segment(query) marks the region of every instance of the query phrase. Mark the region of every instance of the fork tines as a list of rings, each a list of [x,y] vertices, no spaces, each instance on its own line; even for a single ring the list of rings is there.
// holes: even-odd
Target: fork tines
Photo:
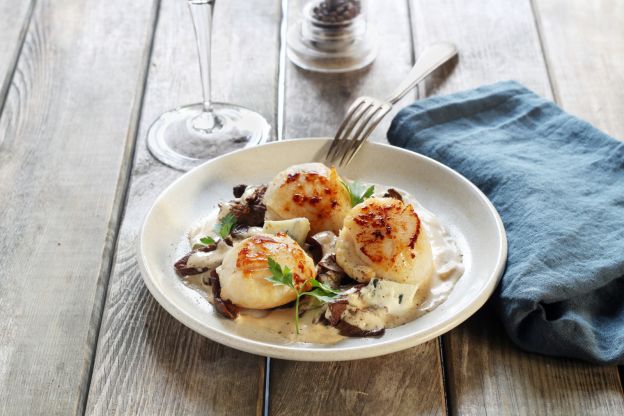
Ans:
[[[340,166],[348,164],[353,158],[364,142],[381,120],[391,110],[391,105],[371,97],[360,97],[351,105],[332,142],[326,156],[326,161],[331,164],[337,163]]]

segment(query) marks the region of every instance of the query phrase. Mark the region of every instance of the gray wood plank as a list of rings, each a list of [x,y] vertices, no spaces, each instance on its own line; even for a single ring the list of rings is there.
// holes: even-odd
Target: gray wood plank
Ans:
[[[599,367],[569,360],[548,358],[522,352],[511,344],[496,321],[495,312],[486,309],[444,337],[445,361],[447,365],[450,411],[454,414],[620,414],[622,410],[622,397],[615,367]],[[460,0],[443,0],[435,2],[412,0],[412,19],[417,50],[434,40],[447,39],[456,43],[460,52],[460,58],[451,78],[444,82],[434,78],[420,90],[422,96],[452,92],[506,79],[516,79],[544,96],[552,98],[550,85],[529,1],[484,1],[478,9]]]
[[[450,392],[450,406],[456,414],[480,415],[484,414],[563,415],[622,415],[624,408],[624,400],[616,367],[600,367],[573,360],[551,358],[522,352],[512,345],[496,318],[496,313],[486,308],[443,339],[447,361]]]
[[[383,357],[349,362],[313,363],[272,360],[270,387],[270,412],[276,415],[328,415],[365,414],[369,415],[445,414],[444,391],[438,341],[434,340],[417,347]],[[302,71],[288,62],[286,67],[285,138],[333,135],[349,104],[357,97],[365,94],[383,97],[400,82],[412,66],[412,58],[407,3],[398,1],[388,2],[369,1],[370,21],[380,32],[380,52],[372,67],[358,72],[341,75],[324,75]],[[303,1],[289,1],[289,23],[293,24],[298,19]],[[383,141],[392,113],[373,135],[374,140]]]
[[[557,101],[566,110],[586,120],[618,139],[624,140],[624,119],[621,114],[624,107],[624,24],[624,3],[614,0],[601,0],[589,2],[580,0],[536,0],[534,4],[538,25],[543,42],[544,50]]]
[[[270,414],[275,415],[435,415],[446,414],[444,399],[444,391],[437,341],[431,341],[422,345],[396,353],[371,359],[343,362],[314,363],[277,360],[271,360],[270,399]]]
[[[257,414],[261,412],[263,394],[264,358],[240,352],[217,344],[195,333],[178,322],[159,306],[144,286],[136,261],[136,240],[143,218],[160,192],[181,174],[156,162],[146,150],[145,137],[151,122],[163,112],[180,105],[202,100],[199,73],[190,16],[184,0],[162,0],[140,125],[140,130],[126,209],[120,231],[97,350],[86,414],[100,415],[141,414],[151,415],[212,414]],[[265,0],[216,2],[213,44],[213,96],[215,100],[233,102],[258,110],[273,124],[275,120],[280,6],[278,1],[269,3]]]
[[[84,406],[104,288],[107,281],[113,240],[126,181],[126,168],[134,135],[155,14],[152,4],[112,0],[106,3],[99,1],[40,1],[36,4],[0,121],[0,234],[0,394],[0,415],[34,414],[63,415],[81,413]]]
[[[2,24],[0,27],[0,113],[4,105],[9,87],[25,37],[27,29],[29,25],[34,5],[34,0],[16,2],[8,0],[2,0],[0,3],[0,21]]]

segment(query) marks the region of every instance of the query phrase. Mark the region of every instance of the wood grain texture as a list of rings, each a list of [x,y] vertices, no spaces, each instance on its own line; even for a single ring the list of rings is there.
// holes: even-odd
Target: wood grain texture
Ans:
[[[620,140],[624,140],[624,76],[622,65],[624,61],[624,2],[609,0],[586,1],[578,0],[539,0],[534,2],[536,17],[541,34],[546,58],[556,96],[557,102],[567,111],[584,119]]]
[[[548,98],[552,97],[549,81],[546,72],[531,8],[528,0],[482,0],[478,6],[461,0],[441,0],[432,2],[424,0],[410,0],[413,32],[416,54],[429,44],[438,41],[446,40],[455,43],[459,51],[459,58],[450,77],[443,70],[426,80],[419,90],[421,97],[458,91],[496,82],[511,79],[519,81],[539,94]]]
[[[173,318],[153,299],[144,285],[136,261],[136,241],[141,222],[156,198],[181,173],[166,167],[153,159],[146,149],[145,138],[150,125],[160,114],[177,106],[202,100],[196,51],[190,16],[184,0],[162,0],[147,85],[127,205],[119,235],[116,252],[99,339],[87,410],[90,415],[134,415],[231,414],[236,415],[257,414],[261,411],[263,392],[264,358],[240,352],[217,344],[188,329]],[[275,119],[277,63],[278,59],[279,1],[268,4],[265,0],[216,2],[213,44],[213,96],[215,100],[233,102],[258,110],[273,124]]]
[[[548,358],[522,352],[509,342],[492,311],[486,309],[444,337],[444,347],[448,376],[449,402],[451,414],[562,414],[622,414],[622,397],[616,367],[599,367],[573,361]],[[413,0],[411,6],[416,48],[420,50],[428,43],[444,38],[458,44],[460,56],[452,76],[446,82],[434,77],[420,89],[421,96],[452,92],[507,79],[516,79],[543,96],[553,98],[530,2],[508,1],[484,1],[478,8],[460,0],[444,0],[433,2]]]
[[[371,359],[345,362],[313,363],[272,360],[270,387],[271,391],[270,407],[272,415],[434,415],[445,414],[442,380],[440,376],[441,367],[437,352],[437,342],[432,341],[423,345],[400,352]]]
[[[34,0],[30,0],[17,2],[9,0],[0,0],[0,42],[0,113],[5,101],[6,96],[14,71],[30,20],[34,4]]]
[[[149,4],[116,0],[106,1],[40,1],[36,4],[0,121],[0,275],[0,415],[33,414],[64,415],[81,413],[85,400],[105,284],[108,277],[112,245],[126,181],[126,168],[134,136],[154,19],[154,10]]]
[[[386,415],[445,414],[444,391],[438,341],[434,340],[414,348],[378,358],[350,362],[314,363],[272,360],[270,384],[270,413],[274,415]],[[412,66],[412,58],[407,3],[398,1],[388,2],[369,1],[370,21],[380,32],[380,52],[372,67],[358,72],[341,75],[327,75],[311,73],[298,69],[288,62],[286,68],[285,138],[334,135],[348,106],[357,96],[368,95],[383,97],[399,83]],[[289,23],[293,24],[298,19],[303,1],[289,1]],[[373,135],[374,140],[383,141],[392,113]]]
[[[498,321],[495,312],[488,306],[444,339],[450,389],[450,404],[455,414],[480,415],[485,414],[508,415],[621,415],[624,410],[624,401],[616,367],[600,367],[573,360],[558,359],[522,352],[512,345]]]

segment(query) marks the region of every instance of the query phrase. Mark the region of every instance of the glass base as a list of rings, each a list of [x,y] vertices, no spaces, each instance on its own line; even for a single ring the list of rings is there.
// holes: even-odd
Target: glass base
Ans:
[[[378,47],[377,42],[377,35],[374,29],[369,26],[365,34],[362,38],[356,40],[350,45],[340,50],[332,51],[315,48],[312,44],[302,38],[302,22],[298,22],[292,26],[288,32],[287,41],[287,54],[290,60],[296,65],[303,69],[316,72],[329,73],[341,73],[353,71],[361,69],[371,64],[374,60],[377,54]]]
[[[270,126],[266,119],[256,112],[240,106],[224,103],[213,103],[214,121],[202,114],[203,104],[197,103],[176,108],[161,115],[150,127],[147,137],[147,146],[151,154],[159,161],[171,167],[185,171],[193,168],[217,156],[245,147],[255,146],[269,140]]]

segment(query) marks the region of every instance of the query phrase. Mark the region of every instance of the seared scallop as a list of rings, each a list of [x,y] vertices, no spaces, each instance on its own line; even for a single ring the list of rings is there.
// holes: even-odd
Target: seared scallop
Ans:
[[[349,193],[342,184],[336,170],[319,163],[308,163],[292,166],[278,174],[268,186],[264,199],[267,210],[266,218],[270,220],[282,220],[300,217],[305,217],[310,221],[311,234],[323,231],[332,231],[337,234],[342,226],[345,217],[351,208]]]
[[[374,278],[386,279],[402,283],[418,283],[429,277],[433,271],[432,253],[429,241],[418,216],[411,205],[394,198],[370,198],[354,207],[346,218],[336,244],[336,260],[349,276],[361,282],[367,282]]]
[[[303,285],[307,281],[315,277],[315,266],[313,261],[295,241],[284,233],[274,235],[262,233],[248,238],[235,245],[225,256],[221,266],[217,269],[221,287],[221,298],[228,300],[238,306],[256,309],[265,309],[277,307],[295,300],[296,294],[291,288],[284,286],[275,286],[265,278],[272,276],[268,266],[268,258],[272,257],[282,268],[286,266],[292,271],[293,279],[296,285]]]

